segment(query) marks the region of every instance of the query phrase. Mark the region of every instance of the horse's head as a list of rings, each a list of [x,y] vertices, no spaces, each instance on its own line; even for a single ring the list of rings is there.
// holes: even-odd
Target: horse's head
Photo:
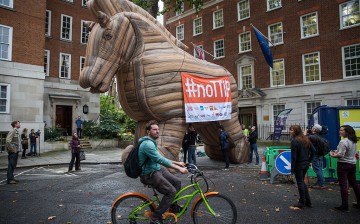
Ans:
[[[132,27],[128,18],[124,17],[123,13],[119,13],[111,17],[101,12],[97,12],[97,22],[88,23],[88,26],[91,30],[87,44],[86,57],[84,67],[80,75],[80,85],[84,88],[91,87],[90,92],[105,92],[110,88],[111,81],[121,66],[130,60],[136,47],[136,40],[133,28]]]

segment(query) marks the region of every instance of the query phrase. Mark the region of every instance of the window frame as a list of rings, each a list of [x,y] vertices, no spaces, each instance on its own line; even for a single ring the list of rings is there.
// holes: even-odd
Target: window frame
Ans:
[[[50,50],[44,50],[44,71],[45,69],[47,70],[43,72],[45,73],[45,76],[49,76],[50,62]],[[46,63],[45,61],[46,58]]]
[[[184,28],[184,24],[179,24],[181,25],[176,26],[176,39],[180,41],[184,40],[185,37],[183,36],[185,35]],[[180,34],[179,29],[180,28],[181,28],[182,26],[182,31]],[[182,35],[182,38],[179,38],[179,35]]]
[[[52,11],[50,10],[46,10],[46,15],[45,28],[45,35],[46,37],[50,37],[51,35],[51,23]],[[46,31],[47,29],[48,31],[47,33]]]
[[[280,0],[278,0],[280,4],[280,5],[276,7],[276,6],[272,8],[270,7],[271,5],[270,6],[270,1],[277,1],[275,0],[268,0],[266,1],[267,3],[267,11],[270,11],[275,10],[281,8],[282,8],[282,1]]]
[[[7,29],[8,29],[9,33],[8,40],[9,42],[7,43],[3,42],[5,43],[0,43],[0,47],[2,45],[6,45],[6,43],[8,47],[7,58],[2,58],[2,53],[0,50],[0,60],[7,61],[12,61],[12,54],[13,38],[13,27],[7,26],[0,24],[0,28]]]
[[[195,18],[193,21],[193,36],[197,36],[203,33],[202,18],[203,17],[197,17],[199,18]],[[196,26],[196,21],[199,21],[197,20],[201,21],[201,22],[200,26],[198,26]],[[196,29],[198,28],[200,27],[201,31],[202,32],[196,33]]]
[[[301,39],[305,39],[314,37],[319,36],[319,26],[318,28],[319,22],[318,13],[316,10],[315,12],[311,12],[300,16],[300,27]],[[317,33],[306,36],[304,34],[304,26],[303,21],[304,23],[304,17],[306,17],[312,14],[315,14],[316,16],[316,32]],[[306,26],[309,27],[311,26]]]
[[[11,95],[10,97],[11,93],[11,85],[8,83],[0,83],[0,92],[2,86],[6,86],[6,98],[1,98],[0,99],[4,99],[6,100],[5,107],[5,111],[0,111],[0,114],[6,114],[10,113],[10,107]],[[0,93],[0,97],[1,97],[1,91]]]
[[[308,83],[321,82],[321,64],[320,51],[315,51],[317,52],[312,52],[304,54],[302,54],[302,61],[303,77],[303,83]],[[319,78],[318,80],[310,81],[306,81],[307,77],[306,76],[306,71],[305,56],[310,55],[312,54],[318,54],[318,66],[319,74]],[[308,65],[306,66],[313,66],[310,64]]]
[[[250,18],[250,12],[251,14],[250,5],[250,1],[248,0],[242,0],[238,2],[237,5],[237,11],[238,21],[240,21]],[[240,3],[244,3],[242,2],[247,2],[248,8],[241,11],[240,10]],[[245,12],[246,11],[248,12],[248,16],[246,17],[241,18],[241,12]]]
[[[215,40],[214,43],[214,54],[215,58],[220,59],[220,58],[224,58],[225,56],[225,44],[224,39],[217,39],[219,40]],[[222,49],[223,53],[223,55],[219,57],[217,56],[218,52],[219,49],[216,49],[216,43],[222,41],[223,45]]]
[[[353,0],[352,1],[348,1],[341,4],[339,4],[339,9],[340,29],[345,29],[352,28],[358,26],[360,26],[360,22],[353,25],[348,26],[344,26],[344,17],[345,17],[343,13],[342,6],[350,3],[355,3],[358,1]],[[359,3],[359,17],[360,15],[360,1]],[[349,17],[353,16],[353,15],[352,13]],[[347,14],[346,16],[348,16]]]
[[[81,73],[83,68],[84,68],[85,62],[86,57],[82,56],[80,56],[80,62],[79,69],[80,67],[80,71],[79,75]]]
[[[303,102],[305,103],[305,120],[307,121],[309,120],[314,109],[322,105],[321,102],[322,101],[316,100],[312,101]],[[309,103],[314,104],[315,104],[310,113],[308,115],[308,108],[309,110],[308,104],[311,104]],[[316,104],[318,103],[319,105],[317,106]]]
[[[273,68],[270,68],[270,86],[273,87],[285,86],[285,62],[284,58],[280,58],[280,59],[273,60]],[[282,79],[283,84],[275,85],[274,84],[274,75],[276,74],[273,74],[279,70],[275,69],[274,70],[276,62],[282,62],[282,68],[281,72],[282,70],[283,81]]]
[[[88,28],[85,24],[86,21],[85,20],[81,20],[81,28],[80,43],[83,44],[87,44],[88,40],[88,36],[90,32]],[[82,40],[85,39],[85,42]]]
[[[345,99],[345,103],[346,105],[344,106],[360,106],[360,98],[354,98],[352,99]],[[353,102],[356,101],[357,101],[357,105],[354,105]],[[353,101],[352,102],[352,105],[349,105],[349,101]]]
[[[239,39],[239,54],[242,53],[244,53],[252,51],[251,36],[251,32],[249,31],[241,33],[240,33],[238,37]],[[247,42],[242,43],[241,40],[242,40],[241,36],[244,35],[248,35],[249,37],[249,41]],[[249,43],[249,49],[245,50],[242,50],[242,44],[246,44]]]
[[[354,46],[360,48],[360,43],[356,43],[358,44],[355,44],[344,46],[341,48],[342,56],[342,62],[343,78],[346,79],[357,77],[360,77],[360,70],[358,71],[359,73],[359,75],[349,76],[346,75],[346,67],[345,60],[350,60],[354,59],[353,57],[351,57],[348,59],[345,58],[345,48],[349,48]],[[359,56],[358,54],[356,58],[355,56],[355,60],[356,60],[360,61],[360,54],[359,52]],[[358,51],[360,52],[360,50]],[[356,62],[355,64],[357,64]]]
[[[13,7],[14,3],[14,0],[9,0],[9,5],[1,4],[0,5],[0,6],[8,8],[15,8]]]
[[[59,78],[62,79],[71,79],[71,54],[64,53],[60,52],[59,65]],[[63,60],[62,56],[68,56],[69,58],[68,74],[68,77],[61,77],[62,64],[62,60]]]
[[[218,29],[222,27],[224,27],[224,18],[223,9],[221,9],[223,8],[219,9],[213,12],[213,30]],[[222,21],[222,24],[218,26],[214,26],[216,25],[216,20],[217,22],[216,17],[216,13],[219,13],[217,12],[221,12],[221,19],[218,19]]]
[[[60,40],[67,41],[72,41],[72,25],[73,17],[63,14],[61,14],[61,21],[60,36]],[[66,17],[70,19],[69,23],[71,27],[65,29],[68,29],[69,29],[69,39],[68,39],[64,37],[63,38],[63,33],[64,35],[67,34],[63,32],[64,26],[63,28],[64,22],[64,18]]]
[[[268,37],[271,42],[272,42],[271,46],[274,46],[284,44],[284,40],[283,36],[284,32],[283,31],[283,24],[282,22],[278,22],[276,23],[275,23],[268,25]],[[271,27],[279,25],[281,26],[281,33],[277,33],[273,34],[271,32]],[[279,36],[277,35],[281,35],[281,42],[275,42],[275,38],[273,39],[272,40],[272,36]]]
[[[250,67],[251,68],[251,72],[250,76],[251,80],[251,88],[247,88],[245,89],[250,89],[254,88],[254,68],[253,64],[246,64],[242,65],[239,65],[239,90],[242,90],[246,88],[244,88],[243,79],[243,75],[242,68],[246,67]]]

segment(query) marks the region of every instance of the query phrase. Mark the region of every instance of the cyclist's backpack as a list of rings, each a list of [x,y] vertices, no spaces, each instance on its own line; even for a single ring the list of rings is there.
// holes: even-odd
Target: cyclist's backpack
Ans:
[[[125,162],[124,161],[124,166],[125,172],[128,177],[136,179],[137,178],[141,175],[142,171],[142,167],[139,163],[139,158],[138,154],[140,145],[143,141],[141,141],[131,150]],[[146,162],[145,160],[144,165]]]
[[[319,137],[321,143],[322,153],[323,156],[327,155],[330,151],[330,145],[328,140],[324,137]]]

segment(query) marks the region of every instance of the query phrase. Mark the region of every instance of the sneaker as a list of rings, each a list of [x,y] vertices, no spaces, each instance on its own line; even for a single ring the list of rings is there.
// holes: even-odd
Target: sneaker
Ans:
[[[182,212],[180,211],[184,208],[177,204],[172,204],[169,208],[169,212],[172,213],[176,214],[177,213]]]
[[[350,212],[348,208],[341,206],[337,207],[334,207],[334,209],[342,212]]]
[[[355,203],[355,202],[351,205],[355,208],[360,209],[360,204],[359,203]]]
[[[222,170],[227,171],[229,170],[229,168],[225,168]]]
[[[158,217],[151,216],[150,219],[150,224],[163,224],[162,218],[156,218]]]
[[[8,183],[6,184],[16,184],[18,183],[14,180],[10,180],[6,182]]]

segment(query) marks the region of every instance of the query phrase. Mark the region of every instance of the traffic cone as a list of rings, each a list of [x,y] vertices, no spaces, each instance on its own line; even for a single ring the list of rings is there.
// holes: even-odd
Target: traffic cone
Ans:
[[[267,172],[266,165],[266,159],[264,155],[262,158],[262,160],[261,171],[259,172],[260,176],[260,180],[269,180],[269,173]]]

